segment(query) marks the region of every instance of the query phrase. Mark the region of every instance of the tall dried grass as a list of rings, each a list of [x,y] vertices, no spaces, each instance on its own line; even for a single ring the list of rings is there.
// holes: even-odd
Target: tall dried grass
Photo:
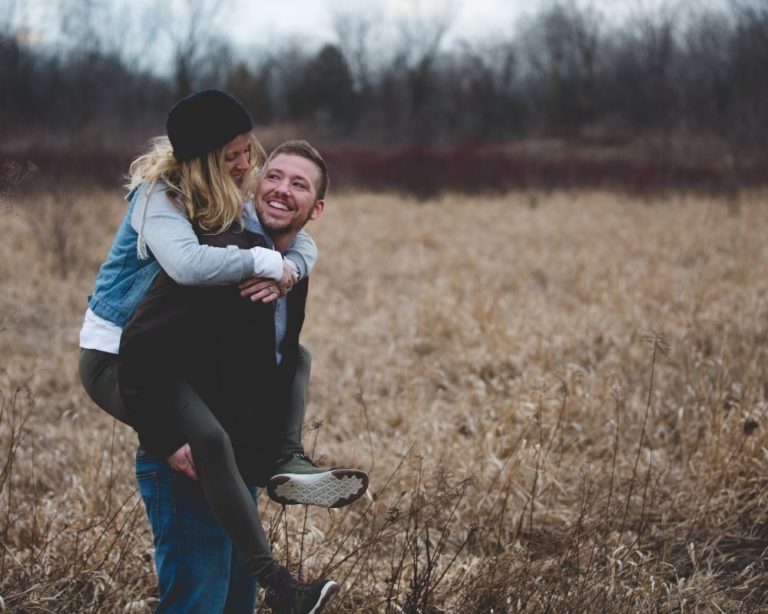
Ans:
[[[307,445],[326,462],[359,465],[371,471],[371,497],[339,511],[279,507],[260,499],[277,554],[306,578],[329,572],[344,585],[332,612],[766,611],[768,527],[766,427],[768,213],[761,194],[744,195],[739,202],[680,196],[646,201],[595,192],[513,195],[490,198],[452,197],[420,203],[383,195],[352,194],[333,197],[323,217],[310,228],[322,255],[313,279],[304,341],[314,354]],[[0,264],[0,422],[0,606],[13,611],[146,611],[154,601],[151,541],[132,475],[133,433],[91,405],[76,377],[77,334],[92,280],[124,210],[118,193],[92,191],[75,194],[41,194],[5,203],[0,219],[4,239]]]

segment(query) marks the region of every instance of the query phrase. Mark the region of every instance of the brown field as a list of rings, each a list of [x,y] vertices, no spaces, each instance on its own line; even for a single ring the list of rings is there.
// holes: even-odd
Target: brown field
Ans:
[[[279,556],[308,578],[328,571],[344,585],[330,612],[768,612],[768,379],[768,210],[763,193],[726,201],[686,195],[639,201],[613,193],[562,193],[450,198],[420,203],[386,195],[346,194],[332,198],[324,216],[309,228],[320,248],[303,339],[314,355],[307,447],[327,463],[359,465],[371,471],[372,497],[338,511],[279,507],[260,499]],[[76,374],[77,335],[92,281],[124,211],[119,192],[85,191],[6,198],[0,209],[0,393],[0,585],[1,609],[22,612],[143,612],[151,609],[155,592],[150,537],[133,475],[134,434],[89,402]]]

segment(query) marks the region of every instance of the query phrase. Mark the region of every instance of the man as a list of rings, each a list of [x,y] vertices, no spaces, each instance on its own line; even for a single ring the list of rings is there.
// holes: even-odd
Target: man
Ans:
[[[325,197],[329,184],[327,168],[319,152],[306,141],[294,140],[281,144],[269,157],[265,171],[260,181],[254,204],[259,222],[256,226],[246,223],[247,229],[265,236],[273,248],[282,254],[290,248],[298,234],[308,222],[320,216],[325,206]],[[301,435],[288,428],[282,451],[287,453],[279,459],[267,485],[269,497],[282,504],[310,504],[325,507],[341,507],[356,500],[367,489],[368,478],[362,471],[343,469],[325,469],[317,467],[305,456],[300,444]],[[255,301],[276,294],[275,282],[253,278],[240,284],[241,295]],[[288,301],[284,298],[276,301],[275,316],[278,333],[288,320],[286,312]],[[302,420],[293,420],[299,426]]]
[[[127,407],[135,412],[160,413],[163,407],[178,406],[184,424],[193,424],[192,459],[197,465],[197,449],[225,465],[235,462],[246,484],[261,484],[268,480],[270,494],[279,501],[339,506],[359,497],[367,486],[367,475],[356,470],[325,470],[316,468],[303,456],[300,445],[274,468],[274,459],[281,443],[278,436],[286,431],[282,409],[290,387],[299,354],[298,340],[304,317],[308,280],[303,280],[273,306],[259,302],[266,296],[277,295],[275,281],[251,280],[240,285],[240,296],[229,287],[190,288],[177,285],[162,273],[124,331],[120,351],[120,389]],[[267,588],[267,603],[277,612],[318,612],[338,586],[332,581],[299,584],[272,559],[267,545],[245,562],[233,544],[250,538],[239,533],[260,532],[262,527],[232,517],[227,505],[213,513],[211,507],[218,497],[205,497],[191,480],[178,479],[162,458],[138,452],[137,476],[153,529],[163,611],[190,611],[193,602],[198,611],[252,611],[256,587],[252,571]],[[327,169],[319,153],[305,141],[292,141],[279,146],[269,157],[253,203],[260,222],[246,223],[248,231],[263,229],[265,238],[280,252],[287,250],[305,224],[322,214],[328,182]],[[189,392],[211,410],[189,414],[181,401],[168,399],[168,381],[178,378],[190,383],[194,389]],[[199,236],[213,245],[254,241],[247,233],[224,232]],[[308,500],[308,494],[318,490],[326,494],[317,501]],[[223,582],[211,569],[226,570]],[[218,469],[204,468],[205,479]]]

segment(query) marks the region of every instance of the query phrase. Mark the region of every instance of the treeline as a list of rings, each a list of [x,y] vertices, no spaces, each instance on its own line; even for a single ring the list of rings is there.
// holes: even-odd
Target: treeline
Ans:
[[[117,3],[62,0],[57,13],[62,24],[53,40],[39,42],[24,23],[20,1],[0,0],[6,18],[0,24],[0,137],[5,146],[45,137],[108,146],[136,142],[162,129],[165,110],[175,98],[201,87],[224,87],[242,99],[259,125],[294,124],[321,142],[360,147],[475,146],[559,136],[593,143],[652,141],[660,155],[750,158],[764,153],[768,135],[768,1],[734,0],[719,10],[693,2],[645,12],[618,21],[581,2],[554,2],[508,30],[508,34],[481,41],[447,43],[457,13],[415,14],[406,21],[387,23],[373,13],[336,13],[333,20],[337,40],[317,50],[290,43],[247,51],[233,48],[220,19],[226,0],[190,0],[153,7],[149,13]]]

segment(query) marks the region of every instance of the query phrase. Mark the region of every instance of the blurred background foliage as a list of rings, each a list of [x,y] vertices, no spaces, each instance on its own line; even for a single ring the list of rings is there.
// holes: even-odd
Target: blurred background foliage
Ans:
[[[354,161],[365,151],[458,150],[468,160],[483,148],[530,158],[633,159],[673,169],[683,165],[734,172],[744,181],[743,168],[759,165],[759,181],[768,177],[764,164],[768,119],[768,1],[737,0],[721,6],[690,2],[664,3],[611,19],[588,2],[561,0],[546,3],[508,27],[506,33],[466,41],[449,37],[459,15],[450,1],[442,12],[414,12],[407,19],[383,20],[375,11],[339,9],[331,14],[335,38],[317,49],[291,38],[278,45],[258,47],[259,23],[254,23],[254,47],[237,47],[227,30],[229,0],[188,0],[172,3],[124,3],[98,0],[54,0],[47,14],[56,18],[44,38],[30,25],[36,17],[20,0],[0,1],[0,154],[17,159],[22,153],[39,167],[67,166],[58,154],[54,162],[42,163],[46,152],[113,155],[111,165],[107,158],[81,160],[73,171],[104,169],[111,179],[152,135],[163,132],[164,114],[175,99],[203,87],[220,87],[235,93],[249,109],[268,148],[288,136],[306,136],[331,153],[344,148],[341,161]],[[610,168],[597,173],[617,179]]]

